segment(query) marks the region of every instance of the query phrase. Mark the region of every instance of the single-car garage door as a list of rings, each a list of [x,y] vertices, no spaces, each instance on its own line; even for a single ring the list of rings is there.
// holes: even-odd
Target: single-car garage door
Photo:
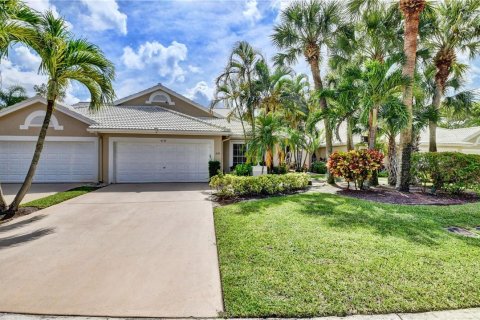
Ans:
[[[114,182],[120,183],[153,182],[207,182],[209,177],[208,172],[208,163],[209,159],[213,158],[213,141],[206,139],[134,139],[127,141],[119,141],[114,143],[115,153],[115,162],[114,166],[115,176]]]
[[[46,141],[41,156],[34,178],[34,182],[44,183],[67,182],[93,182],[98,181],[98,146],[96,140],[82,141],[72,140],[74,141]],[[31,162],[35,147],[35,141],[18,141],[0,141],[0,182],[7,182],[14,183],[23,182]]]

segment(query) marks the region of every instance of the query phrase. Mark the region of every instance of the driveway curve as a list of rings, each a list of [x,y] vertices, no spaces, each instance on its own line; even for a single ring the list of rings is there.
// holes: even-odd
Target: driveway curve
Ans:
[[[136,317],[216,317],[223,309],[213,218],[212,205],[208,198],[210,193],[207,184],[180,183],[176,184],[124,184],[112,185],[0,226],[0,312],[65,315]]]

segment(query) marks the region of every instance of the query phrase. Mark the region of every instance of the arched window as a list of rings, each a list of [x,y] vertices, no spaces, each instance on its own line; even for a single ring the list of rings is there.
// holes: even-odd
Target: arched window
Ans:
[[[43,123],[46,113],[46,112],[42,110],[38,110],[31,113],[26,117],[24,124],[20,125],[19,129],[23,130],[27,130],[31,127],[41,127]],[[58,119],[54,116],[56,115],[52,115],[51,118],[49,126],[54,128],[54,130],[63,130],[64,128],[63,126],[59,124]]]
[[[160,91],[156,91],[150,95],[148,100],[146,102],[147,104],[158,103],[171,105],[175,105],[176,104],[172,101],[170,96],[164,92]]]

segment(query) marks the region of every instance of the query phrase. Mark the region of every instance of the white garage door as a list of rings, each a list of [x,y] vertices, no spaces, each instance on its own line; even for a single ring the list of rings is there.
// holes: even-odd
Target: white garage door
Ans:
[[[46,141],[41,156],[34,178],[34,182],[93,182],[98,180],[97,174],[98,162],[98,153],[96,141]],[[35,141],[0,141],[0,182],[23,182],[31,162],[35,147]]]
[[[150,139],[146,141],[140,139],[137,141],[133,140],[129,141],[120,141],[115,143],[115,182],[119,183],[138,182],[207,182],[209,177],[208,172],[208,162],[213,153],[213,140],[201,140],[197,141],[177,139],[175,140]]]

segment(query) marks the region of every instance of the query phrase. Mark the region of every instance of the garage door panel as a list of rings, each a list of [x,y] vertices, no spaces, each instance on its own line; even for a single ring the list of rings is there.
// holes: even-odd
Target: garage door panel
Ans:
[[[138,142],[124,142],[120,141],[115,143],[114,169],[115,181],[119,183],[126,182],[204,182],[208,181],[208,160],[213,152],[212,143],[208,141],[188,142],[184,141],[168,142],[159,139],[158,141],[148,142],[138,140]]]
[[[92,182],[97,181],[98,163],[97,153],[98,151],[95,141],[46,141],[41,156],[33,182]],[[0,141],[0,181],[5,182],[23,182],[33,156],[36,141]]]

